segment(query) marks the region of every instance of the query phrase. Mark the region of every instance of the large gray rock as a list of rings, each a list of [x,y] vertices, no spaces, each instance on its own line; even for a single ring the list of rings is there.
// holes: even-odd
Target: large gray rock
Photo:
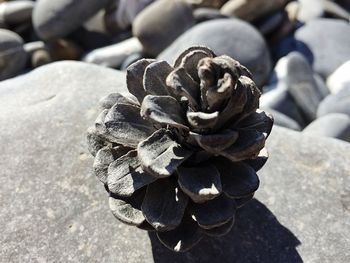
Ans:
[[[347,262],[350,256],[349,248],[350,244],[350,180],[349,173],[350,145],[333,139],[314,138],[284,129],[275,127],[268,141],[270,159],[260,173],[261,186],[257,193],[257,198],[239,211],[234,229],[224,238],[207,238],[191,251],[178,255],[160,245],[154,235],[119,223],[109,211],[107,197],[102,185],[91,175],[92,159],[86,150],[85,135],[86,128],[92,124],[98,113],[97,106],[99,99],[111,92],[125,91],[124,75],[117,71],[101,67],[75,62],[60,62],[44,66],[26,75],[0,83],[0,100],[7,104],[0,103],[0,143],[2,150],[0,161],[0,223],[2,227],[0,238],[0,257],[3,262],[117,262],[123,263],[144,262],[290,262]]]
[[[267,79],[271,69],[271,61],[268,49],[264,40],[260,33],[251,25],[239,19],[217,19],[198,24],[183,34],[158,56],[158,58],[173,63],[183,50],[194,45],[202,45],[211,48],[217,55],[221,55],[225,54],[230,56],[237,60],[243,65],[247,67],[252,73],[255,81],[259,86],[263,85],[266,80]]]
[[[67,35],[75,30],[107,4],[109,0],[91,0],[87,1],[75,0],[61,0],[57,1],[47,0],[37,0],[33,13],[33,25],[36,32],[41,39],[48,40],[56,39]]]
[[[26,63],[27,55],[23,47],[23,39],[17,34],[11,31],[4,29],[0,29],[0,81],[10,77],[16,75],[19,71],[23,69]]]

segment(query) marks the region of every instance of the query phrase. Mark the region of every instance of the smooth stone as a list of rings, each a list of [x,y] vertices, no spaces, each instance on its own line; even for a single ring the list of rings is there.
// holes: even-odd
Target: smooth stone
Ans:
[[[114,68],[120,67],[126,58],[133,54],[138,53],[142,51],[142,46],[140,42],[137,38],[133,37],[133,38],[128,39],[113,45],[104,47],[102,48],[96,49],[86,54],[82,61],[86,61],[84,62],[92,63],[109,67],[116,67]]]
[[[33,25],[36,32],[39,37],[44,40],[50,40],[64,37],[78,28],[107,4],[109,0],[92,0],[83,2],[79,0],[62,0],[58,1],[46,0],[37,0],[33,13]]]
[[[285,57],[281,58],[274,69],[279,77],[279,85],[285,85],[288,91],[302,112],[304,119],[310,122],[316,118],[316,114],[319,103],[324,99],[323,93],[318,90],[318,86],[314,77],[314,73],[311,67],[307,61],[301,53],[297,52],[292,52]]]
[[[23,47],[25,51],[29,54],[31,54],[37,50],[44,49],[46,48],[46,43],[42,41],[35,41],[33,42],[25,43]]]
[[[260,99],[260,107],[264,109],[272,109],[282,113],[295,121],[303,128],[306,124],[306,123],[295,101],[288,91],[287,87],[280,86],[269,91],[263,94]]]
[[[117,7],[116,12],[115,10],[114,17],[115,21],[120,29],[125,29],[129,28],[136,17],[140,12],[154,1],[155,0],[118,0]]]
[[[263,35],[267,35],[271,33],[277,29],[284,21],[285,17],[285,13],[281,11],[280,11],[262,19],[259,19],[255,24],[258,29]]]
[[[196,247],[185,253],[174,253],[160,244],[154,234],[123,224],[114,218],[108,207],[108,198],[102,185],[92,173],[93,159],[87,151],[86,130],[94,121],[99,112],[98,100],[109,93],[126,91],[125,75],[118,71],[79,62],[58,62],[43,66],[25,75],[0,83],[0,100],[7,103],[0,103],[0,143],[2,150],[0,165],[0,183],[1,203],[0,222],[2,226],[0,258],[5,262],[69,262],[126,262],[130,263],[177,262],[197,263],[214,262],[232,263],[232,258],[236,263],[258,262],[324,262],[345,263],[349,257],[350,235],[349,219],[350,213],[350,179],[349,175],[350,144],[327,138],[315,138],[275,126],[267,142],[270,155],[268,162],[259,172],[261,184],[254,199],[238,210],[233,230],[221,238],[204,238]]]
[[[186,2],[190,4],[196,8],[203,8],[201,7],[208,8],[213,8],[217,9],[223,6],[228,0],[183,0]]]
[[[319,118],[314,121],[307,126],[302,132],[315,136],[320,136],[336,138],[342,140],[350,142],[350,118],[348,115],[339,113],[330,113]]]
[[[348,0],[335,0],[335,2],[344,8],[348,11],[350,12],[350,1]]]
[[[34,51],[31,56],[31,66],[34,68],[36,68],[52,62],[52,59],[48,50],[44,49],[40,49]]]
[[[315,80],[319,91],[323,97],[324,98],[330,94],[330,92],[325,81],[324,80],[319,74],[315,73],[314,74],[314,78]]]
[[[338,68],[336,71],[327,78],[327,85],[329,89],[332,94],[336,94],[337,93],[344,88],[349,88],[350,90],[350,74],[349,76],[350,68],[350,60],[349,60]]]
[[[23,41],[21,37],[15,33],[11,31],[4,29],[0,29],[0,81],[14,76],[24,68],[27,60],[27,55],[23,47]]]
[[[267,1],[261,0],[231,0],[221,7],[221,12],[226,15],[236,17],[248,21],[253,21],[257,19],[261,18],[268,14],[283,8],[288,2],[288,0],[271,0]]]
[[[297,16],[298,20],[304,23],[322,17],[324,13],[324,4],[325,0],[298,0],[299,4],[300,4],[300,8]]]
[[[13,25],[30,22],[32,17],[32,11],[35,5],[35,2],[27,0],[19,0],[21,1],[16,1],[0,3],[0,26],[1,24],[8,25]]]
[[[193,15],[191,6],[184,2],[179,0],[168,1],[166,0],[159,0],[150,5],[137,15],[132,25],[133,35],[139,39],[143,46],[144,52],[154,56],[158,55],[162,51],[174,41],[179,36],[188,29],[194,25],[195,21]]]
[[[221,14],[219,10],[214,8],[202,7],[204,8],[198,8],[193,11],[193,15],[196,21],[196,23],[200,23],[205,21],[223,18],[227,18],[227,16],[222,14]]]
[[[297,21],[297,15],[299,8],[299,3],[295,1],[292,1],[287,4],[284,9],[283,13],[285,14],[283,20],[278,28],[269,35],[267,39],[269,43],[275,43],[280,41],[294,31],[297,26],[297,25],[301,22]]]
[[[350,22],[350,11],[347,10],[337,3],[330,0],[325,0],[324,7],[326,16],[327,15],[335,18],[342,19],[343,19],[349,22]],[[350,2],[349,3],[350,5]]]
[[[158,59],[165,60],[172,64],[177,57],[184,50],[194,45],[201,45],[206,46],[212,49],[216,55],[223,55],[225,54],[237,60],[252,72],[254,80],[258,86],[262,86],[269,76],[271,69],[271,61],[269,52],[264,39],[260,33],[253,27],[249,24],[239,19],[217,19],[198,24],[183,34],[158,56]]]
[[[81,57],[82,51],[75,43],[69,40],[63,39],[59,39],[54,41],[51,41],[47,43],[40,41],[31,42],[24,44],[24,48],[29,56],[33,56],[34,52],[41,51],[35,55],[39,60],[44,59],[44,57],[53,61],[62,60],[77,60]],[[48,52],[48,54],[44,55],[44,50]]]
[[[139,60],[143,58],[144,57],[142,53],[138,52],[137,52],[135,53],[134,53],[130,55],[125,59],[120,67],[120,70],[126,70],[130,65]]]
[[[91,31],[96,32],[105,33],[107,32],[106,29],[104,18],[105,14],[105,10],[100,10],[93,16],[85,22],[83,26],[87,31]]]
[[[346,114],[350,117],[350,87],[346,87],[338,92],[337,94],[328,95],[320,104],[318,108],[317,115],[319,117],[323,116],[329,113],[342,113]]]
[[[317,19],[311,21],[304,26],[298,29],[295,34],[296,45],[296,49],[307,56],[311,55],[310,59],[314,70],[324,78],[326,78],[336,70],[337,68],[350,59],[350,45],[344,43],[350,43],[350,25],[342,20],[330,19]]]
[[[301,127],[300,126],[296,121],[284,114],[278,111],[271,109],[264,108],[264,112],[265,111],[271,114],[273,114],[272,115],[274,119],[274,125],[280,126],[286,128],[297,131],[301,131]]]

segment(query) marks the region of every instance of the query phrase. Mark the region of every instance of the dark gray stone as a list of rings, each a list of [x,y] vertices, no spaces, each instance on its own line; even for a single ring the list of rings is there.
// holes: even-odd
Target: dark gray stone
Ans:
[[[145,52],[151,55],[156,56],[175,40],[175,39],[189,28],[193,26],[195,22],[192,12],[191,6],[183,1],[177,0],[170,1],[164,0],[159,0],[150,5],[141,12],[138,15],[133,22],[132,27],[134,36],[138,37],[144,48]]]
[[[177,254],[162,246],[152,232],[148,238],[147,232],[122,224],[109,212],[107,195],[98,180],[92,174],[92,158],[88,153],[85,139],[87,127],[91,125],[99,112],[97,106],[100,98],[112,92],[126,91],[124,75],[114,70],[76,62],[60,62],[44,66],[26,75],[0,83],[0,100],[7,104],[0,103],[0,143],[2,150],[0,161],[0,222],[2,226],[0,258],[5,262],[129,262],[205,262],[267,262],[329,262],[340,263],[347,262],[350,255],[350,228],[349,224],[350,208],[349,170],[350,144],[326,138],[316,138],[275,127],[268,140],[270,159],[259,173],[261,185],[254,200],[238,210],[234,227],[227,236],[220,238],[205,238],[189,252]]]
[[[11,31],[4,29],[0,29],[0,81],[14,76],[20,71],[24,68],[27,59],[27,55],[23,47],[23,41],[21,37],[15,33]]]
[[[350,142],[350,118],[348,115],[340,113],[331,113],[317,119],[308,125],[302,132],[312,135],[328,137],[336,138],[345,141]]]
[[[346,114],[350,117],[350,87],[345,87],[337,93],[333,95],[328,95],[320,104],[317,111],[317,115],[318,117],[323,116],[329,113],[342,113]]]
[[[46,40],[51,40],[66,36],[75,30],[95,14],[107,4],[109,0],[91,0],[87,1],[73,0],[62,0],[58,1],[46,0],[37,0],[33,13],[33,25],[36,32],[41,39]]]
[[[350,59],[350,45],[345,44],[350,42],[350,24],[344,21],[333,19],[317,19],[311,21],[296,31],[295,38],[297,42],[296,49],[306,55],[312,63],[314,70],[324,78],[326,78],[341,65]]]
[[[268,77],[271,69],[271,61],[268,49],[264,40],[260,33],[253,27],[249,24],[238,19],[218,19],[198,24],[186,32],[177,39],[165,50],[157,58],[173,63],[174,61],[183,50],[194,45],[203,45],[208,47],[213,50],[216,55],[221,55],[225,54],[239,61],[252,72],[254,81],[257,85],[262,86]]]

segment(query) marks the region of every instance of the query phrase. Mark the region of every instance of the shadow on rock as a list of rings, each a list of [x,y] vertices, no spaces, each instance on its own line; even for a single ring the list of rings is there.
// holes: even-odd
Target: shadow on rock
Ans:
[[[176,253],[164,247],[157,238],[155,233],[149,231],[149,235],[151,242],[154,262],[158,263],[199,262],[209,262],[213,263],[218,262],[222,263],[226,262],[235,263],[263,262],[270,263],[270,262],[297,263],[303,262],[296,249],[297,246],[301,244],[299,240],[288,229],[281,225],[269,209],[257,200],[254,199],[238,211],[236,219],[235,225],[229,234],[220,238],[214,238],[206,237],[196,246],[191,250],[185,253]]]

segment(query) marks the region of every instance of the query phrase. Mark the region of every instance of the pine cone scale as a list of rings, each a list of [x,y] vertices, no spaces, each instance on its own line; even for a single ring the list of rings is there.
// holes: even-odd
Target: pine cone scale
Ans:
[[[175,251],[186,251],[199,242],[204,235],[219,236],[228,233],[233,225],[237,209],[253,198],[255,192],[259,186],[259,179],[256,173],[267,161],[268,154],[264,146],[273,124],[273,117],[258,109],[261,92],[252,80],[249,70],[233,59],[227,56],[217,56],[207,47],[192,47],[182,53],[175,62],[174,68],[166,62],[142,59],[130,66],[127,71],[127,84],[130,94],[111,94],[100,101],[102,110],[93,127],[88,130],[89,149],[95,157],[94,172],[110,194],[110,207],[114,216],[123,222],[149,231],[154,230],[162,244]]]

